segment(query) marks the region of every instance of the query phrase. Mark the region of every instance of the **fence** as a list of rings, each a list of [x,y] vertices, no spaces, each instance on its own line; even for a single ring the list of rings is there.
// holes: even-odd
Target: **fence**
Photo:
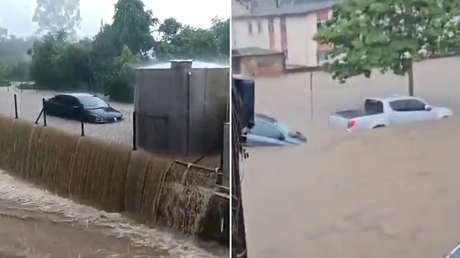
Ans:
[[[34,123],[38,125],[41,118],[43,117],[43,127],[47,127],[48,123],[47,122],[47,100],[44,98],[42,98],[42,107]],[[84,109],[83,105],[80,104],[79,111],[79,121],[81,125],[81,129],[80,134],[81,136],[85,136],[85,122]],[[132,143],[132,148],[133,150],[137,150],[136,122],[136,113],[134,110],[133,115],[132,134],[133,138]],[[18,101],[17,94],[13,94],[14,107],[15,119],[19,119],[18,105]]]

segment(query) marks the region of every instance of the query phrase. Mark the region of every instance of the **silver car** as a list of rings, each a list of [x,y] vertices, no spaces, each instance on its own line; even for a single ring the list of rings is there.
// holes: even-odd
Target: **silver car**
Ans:
[[[332,127],[336,127],[346,129],[350,131],[374,129],[389,126],[395,124],[404,124],[427,120],[442,119],[453,115],[452,110],[444,107],[434,107],[430,105],[423,99],[415,97],[407,97],[396,96],[398,97],[382,98],[369,98],[365,100],[364,109],[348,110],[337,112],[331,115],[329,119],[329,123]]]
[[[254,126],[250,129],[245,136],[246,140],[244,144],[246,146],[276,146],[295,145],[299,145],[304,143],[307,141],[305,136],[301,133],[296,131],[291,131],[287,125],[269,116],[261,114],[256,114]]]

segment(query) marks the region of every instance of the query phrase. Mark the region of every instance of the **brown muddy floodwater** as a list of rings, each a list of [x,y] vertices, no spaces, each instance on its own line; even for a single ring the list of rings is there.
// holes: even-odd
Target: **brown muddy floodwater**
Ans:
[[[228,257],[228,248],[213,242],[205,242],[165,228],[150,228],[132,221],[117,213],[108,213],[55,196],[32,185],[12,177],[0,170],[0,258],[6,257],[49,258],[78,258],[89,257],[93,258],[112,257],[179,257]],[[57,93],[50,91],[20,90],[13,87],[0,87],[0,113],[12,117],[14,116],[13,94],[17,93],[19,114],[20,118],[31,122],[35,121],[41,109],[41,99],[53,96]],[[125,144],[130,145],[132,141],[132,118],[133,104],[109,103],[122,112],[125,118],[122,122],[102,125],[85,124],[85,135],[98,138],[108,142]],[[80,134],[80,122],[48,116],[47,120],[49,125],[73,134]]]
[[[313,118],[311,117],[310,102],[309,73],[290,74],[277,78],[261,78],[256,80],[256,111],[274,116],[307,136],[309,142],[303,146],[295,147],[249,149],[250,157],[243,165],[243,193],[249,257],[254,258],[288,257],[343,258],[400,258],[440,257],[460,242],[460,127],[460,58],[446,58],[420,62],[415,67],[416,95],[426,99],[430,104],[450,107],[455,113],[454,117],[444,120],[381,129],[367,132],[349,133],[328,127],[328,114],[339,110],[360,107],[365,97],[381,97],[407,93],[407,78],[391,75],[374,74],[371,79],[355,78],[342,85],[330,80],[330,74],[314,73],[313,104]]]
[[[117,257],[155,258],[190,257],[227,257],[228,249],[215,243],[205,242],[181,235],[166,229],[150,228],[136,223],[117,213],[109,213],[53,195],[32,185],[16,179],[0,170],[0,258],[6,257],[43,258],[59,258],[63,257],[76,258],[89,257],[94,258]]]

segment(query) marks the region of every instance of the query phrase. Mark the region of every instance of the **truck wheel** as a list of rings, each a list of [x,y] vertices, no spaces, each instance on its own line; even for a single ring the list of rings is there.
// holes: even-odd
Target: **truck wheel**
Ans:
[[[373,129],[377,129],[387,127],[384,125],[377,125],[372,128]]]

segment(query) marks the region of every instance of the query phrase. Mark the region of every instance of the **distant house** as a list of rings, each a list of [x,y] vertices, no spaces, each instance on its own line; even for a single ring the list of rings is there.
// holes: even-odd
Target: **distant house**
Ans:
[[[279,51],[275,50],[269,50],[256,47],[246,47],[248,48],[232,49],[232,69],[233,73],[237,74],[241,74],[251,76],[274,76],[279,75],[283,73],[285,69],[285,56],[284,52]]]
[[[232,29],[232,47],[235,49],[242,49],[250,47],[254,47],[279,52],[284,52],[286,57],[285,63],[287,68],[304,67],[316,67],[326,60],[330,49],[327,45],[321,45],[312,39],[318,30],[326,21],[332,17],[332,6],[339,0],[314,0],[297,3],[293,1],[279,0],[269,0],[259,1],[255,0],[246,4],[242,4],[241,1],[233,0]]]

